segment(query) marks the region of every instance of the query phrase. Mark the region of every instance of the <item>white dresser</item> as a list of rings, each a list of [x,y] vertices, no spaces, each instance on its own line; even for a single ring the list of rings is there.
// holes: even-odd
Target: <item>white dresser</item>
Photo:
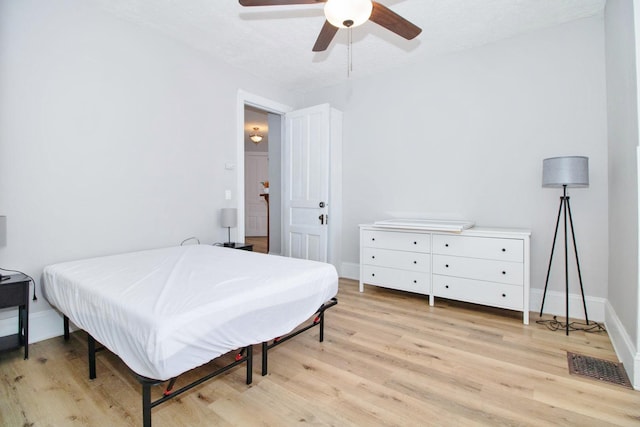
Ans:
[[[526,230],[512,230],[493,228],[471,228],[458,233],[435,231],[422,228],[390,228],[374,224],[360,225],[360,291],[364,292],[364,284],[379,286],[429,295],[430,306],[435,303],[435,297],[439,297],[514,310],[523,312],[523,323],[529,324],[530,254],[530,232]]]

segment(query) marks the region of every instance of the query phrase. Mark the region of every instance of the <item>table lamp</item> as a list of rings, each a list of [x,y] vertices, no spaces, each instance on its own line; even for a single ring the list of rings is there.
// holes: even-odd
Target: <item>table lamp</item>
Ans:
[[[221,211],[221,226],[228,228],[228,241],[222,246],[229,247],[233,247],[234,243],[231,242],[230,237],[230,228],[237,225],[237,208],[222,208]]]

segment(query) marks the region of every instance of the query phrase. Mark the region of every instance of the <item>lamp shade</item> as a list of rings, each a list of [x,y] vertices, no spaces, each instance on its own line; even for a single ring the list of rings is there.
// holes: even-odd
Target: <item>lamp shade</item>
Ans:
[[[221,211],[221,227],[235,227],[237,224],[237,208],[222,208]]]
[[[0,216],[0,247],[2,247],[6,246],[6,240],[7,242],[6,235],[6,231],[7,217],[5,216]]]
[[[588,157],[580,156],[566,156],[549,158],[543,160],[543,172],[542,187],[561,187],[565,186],[569,187],[584,188],[589,186],[589,178]]]

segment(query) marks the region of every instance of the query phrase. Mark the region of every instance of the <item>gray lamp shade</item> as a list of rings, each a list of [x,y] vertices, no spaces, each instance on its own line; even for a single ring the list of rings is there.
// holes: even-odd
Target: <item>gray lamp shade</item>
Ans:
[[[589,178],[588,157],[580,156],[567,156],[563,157],[558,157],[548,158],[543,160],[543,172],[542,187],[561,187],[565,186],[570,187],[584,188],[589,186]]]
[[[6,231],[7,217],[5,216],[0,216],[0,247],[2,247],[6,246],[7,237],[6,235]]]
[[[237,224],[237,208],[222,208],[221,211],[221,227],[235,227]]]

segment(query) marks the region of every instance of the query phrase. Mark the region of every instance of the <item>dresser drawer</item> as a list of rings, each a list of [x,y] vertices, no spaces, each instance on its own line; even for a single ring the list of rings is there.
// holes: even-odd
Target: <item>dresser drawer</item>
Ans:
[[[364,283],[423,294],[429,294],[430,290],[430,274],[428,273],[374,266],[364,265],[361,271],[361,281]]]
[[[522,285],[524,280],[524,267],[523,263],[512,262],[459,257],[440,255],[433,255],[433,273],[437,274],[502,283],[518,285]]]
[[[523,310],[523,287],[514,285],[496,283],[453,277],[433,275],[433,291],[435,296],[485,305],[517,310]]]
[[[370,247],[396,250],[417,252],[426,253],[430,253],[431,241],[431,234],[412,233],[389,231],[367,230],[362,230],[362,245],[365,247]]]
[[[363,264],[407,270],[426,272],[430,272],[430,254],[382,249],[374,248],[363,248]]]
[[[454,255],[464,257],[468,257],[519,262],[523,262],[524,256],[523,240],[519,239],[492,238],[486,237],[464,236],[447,234],[433,234],[433,254]]]

